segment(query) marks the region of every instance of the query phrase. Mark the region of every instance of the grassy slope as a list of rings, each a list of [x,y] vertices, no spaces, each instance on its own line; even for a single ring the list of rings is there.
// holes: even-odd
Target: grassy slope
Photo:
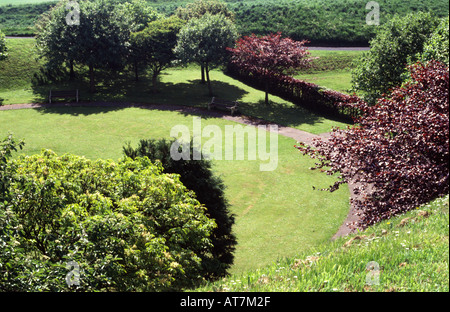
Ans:
[[[328,187],[334,179],[318,172],[309,170],[314,162],[310,158],[303,156],[293,147],[295,140],[279,136],[278,147],[278,168],[272,172],[259,172],[259,161],[215,161],[215,170],[222,175],[227,186],[226,194],[237,217],[234,230],[239,241],[233,272],[240,272],[269,264],[279,257],[292,256],[304,249],[313,247],[331,237],[337,230],[345,218],[349,207],[347,187],[331,194],[312,190],[313,185],[317,188]],[[171,128],[175,125],[186,125],[192,130],[192,116],[176,113],[133,108],[123,109],[79,108],[67,109],[0,111],[0,136],[5,136],[8,131],[12,131],[17,138],[25,138],[26,144],[23,154],[35,154],[43,148],[50,148],[59,154],[67,152],[83,155],[93,159],[100,158],[117,159],[122,156],[122,146],[129,140],[134,146],[139,139],[169,137]],[[214,118],[202,119],[202,126],[217,125],[221,127],[223,134],[225,125],[235,125],[232,122]]]
[[[364,232],[323,244],[319,247],[299,254],[295,257],[282,259],[265,268],[234,275],[219,282],[197,289],[197,291],[250,291],[265,292],[280,291],[284,292],[331,291],[345,292],[350,291],[436,291],[449,292],[449,195],[417,208],[417,209],[383,222],[368,229]],[[380,268],[372,267],[367,269],[370,261],[375,261]]]

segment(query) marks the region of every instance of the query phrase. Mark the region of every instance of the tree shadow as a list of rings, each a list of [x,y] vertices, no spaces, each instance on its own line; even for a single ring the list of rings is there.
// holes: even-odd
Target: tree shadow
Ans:
[[[134,81],[132,77],[122,74],[118,74],[102,80],[97,84],[96,93],[89,92],[89,83],[83,80],[62,82],[49,85],[33,85],[33,91],[39,103],[48,103],[48,96],[50,89],[55,90],[79,90],[80,103],[76,103],[72,98],[69,102],[64,99],[56,99],[50,104],[43,105],[40,109],[41,113],[81,115],[99,114],[130,107],[137,107],[151,109],[174,110],[186,115],[200,115],[205,118],[218,117],[222,116],[219,112],[215,113],[205,111],[211,100],[207,86],[199,80],[187,80],[187,82],[165,82],[159,81],[157,88],[159,92],[154,92],[150,79],[144,77],[139,81]],[[237,101],[246,95],[246,91],[234,85],[220,81],[212,81],[214,95],[228,100]]]
[[[295,127],[304,124],[313,125],[320,121],[323,117],[312,112],[306,109],[293,104],[285,103],[269,100],[269,105],[265,104],[265,99],[260,99],[257,103],[241,102],[240,109],[243,114],[251,116],[272,122],[274,122],[287,127]]]

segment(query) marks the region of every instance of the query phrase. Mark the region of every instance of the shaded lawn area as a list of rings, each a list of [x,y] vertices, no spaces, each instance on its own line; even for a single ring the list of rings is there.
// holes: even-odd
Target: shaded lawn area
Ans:
[[[231,204],[231,210],[237,216],[234,230],[238,239],[235,262],[232,272],[239,272],[264,266],[285,257],[292,256],[305,249],[314,247],[318,244],[331,238],[341,225],[349,210],[349,193],[346,187],[333,193],[313,191],[314,185],[317,189],[330,186],[335,179],[319,172],[308,170],[315,162],[308,157],[303,156],[293,147],[295,140],[278,135],[278,168],[272,172],[259,172],[260,162],[247,160],[238,161],[214,160],[214,170],[222,176],[227,187],[226,194]],[[19,153],[29,155],[37,153],[43,148],[51,149],[60,154],[68,152],[85,156],[91,159],[104,158],[116,160],[122,156],[122,147],[129,141],[134,147],[140,139],[157,138],[168,138],[172,127],[176,125],[187,125],[192,132],[193,116],[181,113],[135,108],[65,108],[13,110],[0,112],[0,133],[3,137],[11,130],[17,138],[24,138],[27,146]],[[202,118],[202,127],[209,125],[217,125],[223,130],[226,125],[237,125],[233,122],[215,118]],[[270,143],[268,135],[266,145],[268,151]]]
[[[81,101],[112,101],[154,103],[195,106],[205,107],[211,99],[208,95],[207,86],[200,83],[200,69],[196,66],[190,66],[186,68],[172,68],[163,72],[160,78],[158,92],[153,94],[150,79],[143,77],[141,81],[135,82],[131,72],[114,74],[97,72],[97,93],[93,94],[89,92],[88,76],[83,68],[78,68],[78,74],[77,80],[54,83],[50,85],[37,82],[35,75],[39,75],[39,68],[43,64],[43,60],[37,60],[37,55],[34,49],[34,39],[7,39],[7,44],[9,48],[9,58],[0,63],[0,97],[4,105],[26,103],[47,103],[50,89],[56,90],[79,89]],[[275,96],[270,96],[271,105],[267,108],[264,104],[264,92],[250,87],[224,74],[220,69],[211,71],[212,87],[216,96],[230,100],[236,100],[241,103],[240,107],[243,114],[267,120],[316,134],[328,132],[335,126],[346,127],[346,123],[317,115],[288,101]]]

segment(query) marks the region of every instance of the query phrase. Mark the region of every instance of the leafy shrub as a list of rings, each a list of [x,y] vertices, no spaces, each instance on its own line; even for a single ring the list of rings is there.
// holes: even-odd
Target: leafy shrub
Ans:
[[[425,44],[423,51],[423,53],[420,58],[423,61],[437,60],[449,66],[449,17],[447,17],[442,19],[441,22],[430,38]]]
[[[199,254],[211,249],[209,236],[215,224],[205,216],[204,208],[181,183],[177,175],[164,175],[161,166],[152,164],[148,158],[123,159],[116,163],[110,160],[91,161],[81,157],[68,154],[59,157],[51,151],[47,150],[38,155],[23,157],[8,162],[5,172],[11,179],[8,196],[0,205],[0,291],[60,291],[74,289],[80,291],[153,291],[177,289],[190,286],[201,279],[201,261]],[[80,282],[78,286],[65,283],[71,268],[65,266],[73,260],[80,266]]]
[[[7,162],[11,157],[13,152],[17,151],[18,148],[23,149],[24,141],[16,141],[10,133],[7,138],[1,141],[0,142],[0,203],[4,199],[9,188],[10,177],[6,175]]]
[[[376,37],[370,43],[371,49],[363,54],[360,59],[356,61],[356,67],[352,73],[352,82],[354,90],[363,93],[365,101],[371,104],[375,104],[376,100],[393,88],[401,85],[405,78],[406,68],[409,62],[413,62],[417,61],[417,55],[423,51],[424,44],[435,30],[438,24],[439,20],[429,13],[416,12],[403,17],[397,16],[384,25],[379,27]]]
[[[7,48],[5,40],[5,38],[4,34],[3,34],[0,29],[0,61],[6,58],[7,54]]]
[[[316,169],[327,168],[327,174],[340,173],[340,177],[330,189],[332,191],[338,188],[341,183],[362,183],[357,189],[361,196],[354,203],[361,216],[358,226],[364,228],[382,220],[414,208],[437,197],[449,193],[449,68],[438,61],[432,61],[427,64],[416,64],[410,68],[411,80],[402,87],[395,88],[389,97],[381,98],[376,106],[371,106],[362,101],[357,101],[351,105],[358,107],[364,114],[355,121],[357,125],[348,129],[336,129],[329,140],[314,142],[314,148],[302,145],[298,147],[301,152],[319,160]]]
[[[203,260],[202,262],[206,276],[213,278],[225,275],[232,264],[234,258],[233,254],[237,241],[232,231],[232,227],[234,223],[234,217],[229,210],[229,205],[224,192],[225,186],[221,178],[215,175],[212,169],[210,161],[206,159],[194,160],[193,156],[195,148],[191,141],[190,148],[190,160],[184,160],[174,161],[170,155],[170,149],[173,141],[162,139],[164,140],[141,140],[137,148],[133,148],[129,144],[123,148],[125,155],[132,158],[141,157],[147,157],[151,160],[161,162],[165,173],[175,173],[180,175],[180,181],[190,190],[194,191],[199,202],[206,206],[207,211],[206,213],[209,218],[214,219],[217,225],[212,234],[211,239],[213,247],[210,251],[201,255]]]

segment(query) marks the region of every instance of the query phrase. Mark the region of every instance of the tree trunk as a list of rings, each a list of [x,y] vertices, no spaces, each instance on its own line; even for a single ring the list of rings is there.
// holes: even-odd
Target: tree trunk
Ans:
[[[208,88],[210,98],[211,97],[213,96],[213,95],[211,83],[209,75],[209,67],[207,62],[206,61],[205,68],[206,76]]]
[[[157,82],[158,74],[157,72],[153,72],[152,79],[152,81],[153,93],[157,93],[158,92],[157,87]]]
[[[136,82],[139,81],[139,73],[137,61],[135,61],[134,64],[135,80]]]
[[[69,79],[70,81],[74,80],[75,76],[74,69],[74,62],[73,60],[69,60],[70,74]]]
[[[89,70],[90,86],[90,92],[93,93],[95,92],[95,82],[94,71],[94,67],[93,65],[89,65]]]
[[[267,80],[265,82],[265,104],[268,105],[269,105],[269,84]]]
[[[201,62],[201,83],[204,84],[205,82],[205,66],[203,62]]]

